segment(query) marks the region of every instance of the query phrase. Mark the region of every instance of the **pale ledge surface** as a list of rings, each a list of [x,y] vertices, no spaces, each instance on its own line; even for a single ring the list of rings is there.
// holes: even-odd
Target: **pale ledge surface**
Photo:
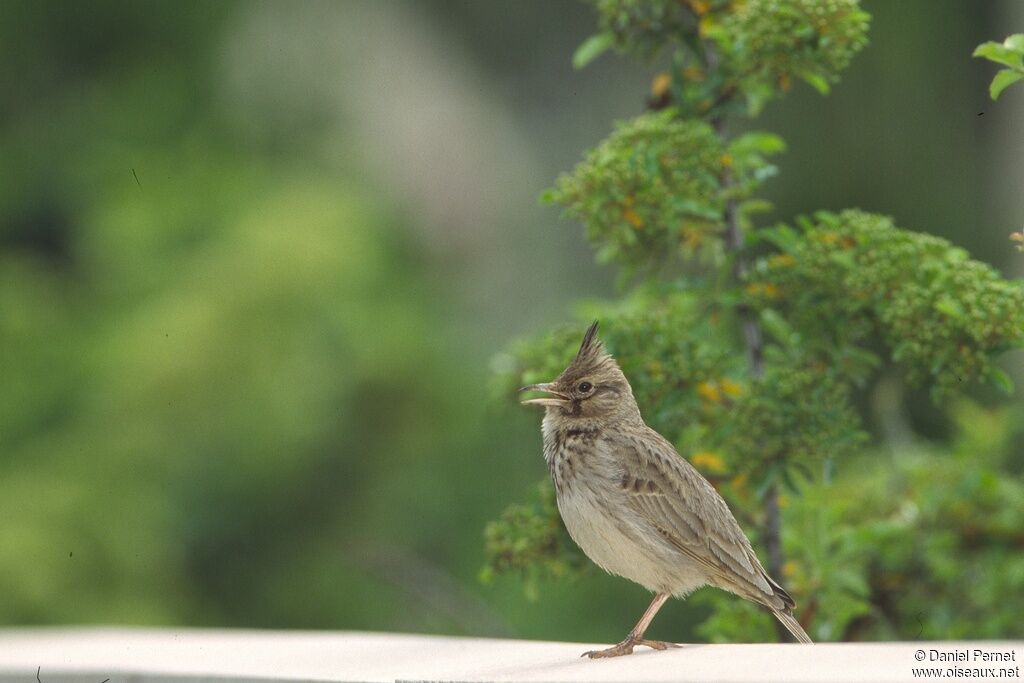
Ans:
[[[582,651],[599,646],[588,644],[346,632],[284,632],[231,630],[107,628],[70,629],[0,629],[0,683],[34,683],[38,666],[42,683],[99,683],[108,677],[111,683],[228,681],[542,681],[911,681],[914,667],[957,667],[1021,666],[1024,642],[917,642],[882,644],[827,644],[811,646],[766,644],[746,645],[689,645],[677,650],[656,653],[642,648],[633,656],[593,661],[579,658]],[[975,650],[1014,652],[1016,661],[1008,664],[916,662],[916,650]]]

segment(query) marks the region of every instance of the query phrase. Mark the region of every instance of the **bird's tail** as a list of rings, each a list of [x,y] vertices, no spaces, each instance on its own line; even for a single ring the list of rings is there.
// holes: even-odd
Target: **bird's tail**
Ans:
[[[795,618],[791,614],[778,610],[773,610],[773,614],[789,631],[799,642],[807,644],[813,644],[813,642]]]

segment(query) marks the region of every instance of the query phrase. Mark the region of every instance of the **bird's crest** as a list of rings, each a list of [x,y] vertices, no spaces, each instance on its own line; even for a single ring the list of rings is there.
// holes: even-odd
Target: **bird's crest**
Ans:
[[[587,330],[580,347],[567,372],[573,375],[596,370],[612,360],[610,355],[606,352],[603,345],[597,336],[599,321],[594,321]]]
[[[584,337],[579,350],[573,362],[582,362],[596,354],[603,354],[603,345],[597,337],[597,332],[600,322],[595,320],[587,330]]]

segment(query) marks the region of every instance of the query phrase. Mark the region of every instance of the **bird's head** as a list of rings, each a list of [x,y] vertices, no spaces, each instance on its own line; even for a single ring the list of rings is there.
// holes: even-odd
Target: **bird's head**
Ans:
[[[569,419],[584,418],[611,420],[626,419],[640,419],[639,411],[629,383],[614,359],[604,349],[597,337],[598,322],[596,320],[587,330],[579,350],[573,360],[563,372],[552,382],[530,385],[520,388],[520,392],[533,391],[544,392],[546,396],[524,400],[522,404],[543,405],[550,416]]]

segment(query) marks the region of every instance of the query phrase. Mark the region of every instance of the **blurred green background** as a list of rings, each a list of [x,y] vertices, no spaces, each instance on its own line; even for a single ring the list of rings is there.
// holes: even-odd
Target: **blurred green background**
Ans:
[[[613,120],[638,114],[655,71],[607,55],[580,73],[571,69],[571,54],[596,25],[590,7],[570,0],[295,3],[48,2],[7,0],[0,5],[0,599],[0,624],[119,623],[390,630],[616,642],[645,607],[644,590],[596,571],[576,582],[546,586],[532,604],[512,577],[481,585],[482,527],[544,475],[537,413],[489,398],[490,362],[509,339],[569,318],[569,301],[612,293],[613,272],[596,266],[579,228],[536,203],[539,193],[609,131]],[[864,1],[874,18],[870,44],[827,99],[801,85],[757,122],[790,143],[767,190],[779,220],[812,210],[852,207],[893,215],[900,226],[946,237],[1015,277],[1024,262],[1006,237],[1024,223],[1024,88],[1010,88],[993,104],[986,91],[995,67],[969,56],[978,43],[1024,30],[1024,3],[1013,0]],[[878,400],[874,448],[893,471],[956,485],[961,475],[920,463],[987,453],[1009,460],[996,469],[1018,479],[1023,466],[1020,400],[1000,407],[984,392],[955,419],[907,400],[905,414]],[[1024,538],[1009,539],[1012,581],[993,590],[992,600],[1021,614]],[[684,641],[703,612],[698,603],[664,609],[651,633]],[[1007,621],[988,635],[1021,635],[1019,622]],[[1024,372],[1019,354],[1004,365],[1022,385]],[[1024,510],[1018,486],[998,503]],[[958,634],[931,621],[921,637]]]

